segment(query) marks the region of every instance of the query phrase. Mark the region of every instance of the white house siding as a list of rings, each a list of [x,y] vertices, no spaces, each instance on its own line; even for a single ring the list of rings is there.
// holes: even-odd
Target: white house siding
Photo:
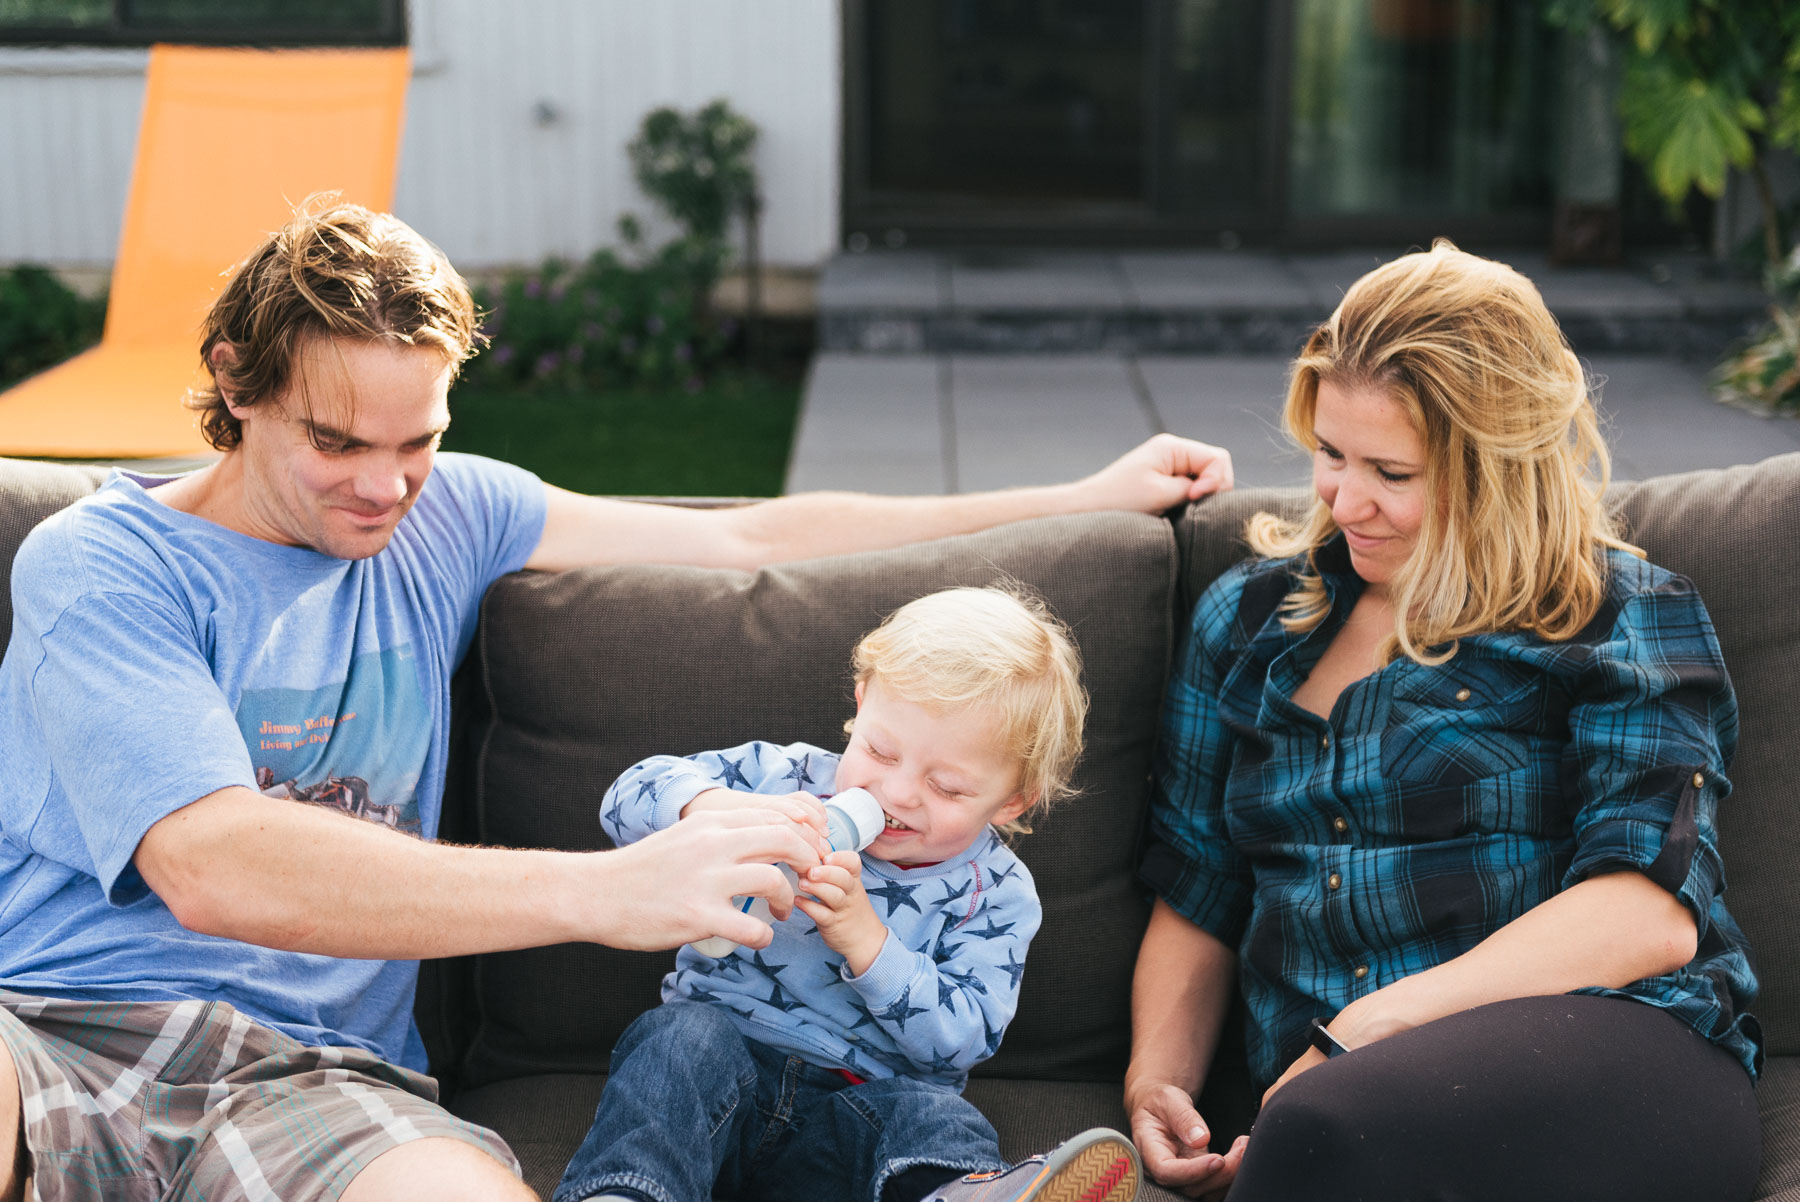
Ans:
[[[836,0],[412,0],[414,68],[394,208],[467,269],[529,263],[553,254],[575,257],[612,242],[621,212],[653,213],[632,180],[624,149],[647,110],[664,103],[691,109],[722,96],[763,131],[757,157],[766,199],[762,250],[770,263],[801,267],[820,265],[837,242],[841,103],[841,32]],[[78,266],[108,263],[115,252],[141,105],[143,52],[0,49],[0,263],[26,261]]]
[[[0,263],[27,261],[82,267],[108,264],[114,254],[122,222],[141,106],[146,53],[140,50],[0,49]]]

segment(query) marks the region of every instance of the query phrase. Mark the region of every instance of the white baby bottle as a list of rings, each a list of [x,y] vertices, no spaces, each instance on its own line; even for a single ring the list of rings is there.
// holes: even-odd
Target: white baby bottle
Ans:
[[[862,850],[880,834],[885,825],[885,815],[879,803],[871,793],[861,788],[851,788],[823,801],[827,822],[827,837],[832,851]],[[695,950],[710,957],[721,958],[738,949],[739,944],[721,936],[712,936],[688,945]],[[759,896],[735,897],[734,902],[740,910],[765,922],[772,921],[767,899]],[[798,876],[790,866],[781,863],[780,867],[792,886],[799,887]]]

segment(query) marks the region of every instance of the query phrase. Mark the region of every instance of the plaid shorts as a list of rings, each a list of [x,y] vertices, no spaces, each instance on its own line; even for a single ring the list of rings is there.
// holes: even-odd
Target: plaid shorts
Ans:
[[[42,1202],[252,1200],[335,1199],[372,1159],[401,1144],[425,1137],[448,1137],[475,1145],[517,1172],[518,1164],[497,1134],[455,1118],[437,1104],[433,1079],[396,1067],[361,1049],[308,1046],[259,1024],[221,1002],[101,1003],[36,998],[0,989],[0,1035],[17,1065],[36,1194]]]

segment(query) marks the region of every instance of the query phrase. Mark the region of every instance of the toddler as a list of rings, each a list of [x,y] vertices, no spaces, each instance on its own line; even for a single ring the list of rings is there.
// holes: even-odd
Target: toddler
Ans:
[[[835,851],[800,877],[795,911],[760,952],[743,947],[718,960],[684,947],[662,988],[664,1004],[642,1016],[621,1036],[592,1128],[552,1200],[621,1199],[643,1202],[707,1202],[716,1192],[735,1199],[867,1199],[871,1202],[1018,1202],[1049,1197],[1124,1202],[1135,1197],[1140,1173],[1135,1151],[1123,1135],[1097,1128],[1009,1170],[990,1123],[960,1095],[970,1067],[995,1053],[1016,1006],[1026,951],[1042,917],[1031,876],[1002,837],[1028,831],[1027,816],[1068,792],[1087,705],[1072,640],[1041,602],[996,588],[957,588],[930,595],[900,608],[855,648],[855,715],[841,756],[806,744],[750,743],[730,750],[646,760],[626,772],[605,795],[600,818],[616,844],[628,844],[699,810],[777,804],[823,833],[822,797],[860,786],[881,802],[886,828],[863,852]]]

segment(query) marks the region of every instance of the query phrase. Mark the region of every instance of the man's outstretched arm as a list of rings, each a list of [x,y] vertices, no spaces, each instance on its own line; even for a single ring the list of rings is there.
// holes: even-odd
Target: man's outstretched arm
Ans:
[[[624,849],[586,853],[457,846],[428,842],[328,810],[231,786],[208,795],[153,824],[132,860],[146,883],[189,930],[286,950],[365,959],[422,959],[582,941],[635,949],[666,949],[714,934],[751,947],[766,946],[771,930],[729,904],[734,895],[766,895],[778,917],[789,913],[793,892],[772,862],[785,860],[801,871],[819,863],[815,835],[777,811],[748,808],[696,816]]]
[[[540,571],[609,563],[671,563],[748,569],[775,562],[891,546],[977,530],[1030,517],[1100,510],[1124,510],[1155,513],[1233,486],[1231,459],[1226,449],[1161,433],[1088,478],[1069,483],[963,495],[892,497],[840,492],[799,494],[741,507],[705,510],[588,497],[551,487],[545,533],[527,566]]]

